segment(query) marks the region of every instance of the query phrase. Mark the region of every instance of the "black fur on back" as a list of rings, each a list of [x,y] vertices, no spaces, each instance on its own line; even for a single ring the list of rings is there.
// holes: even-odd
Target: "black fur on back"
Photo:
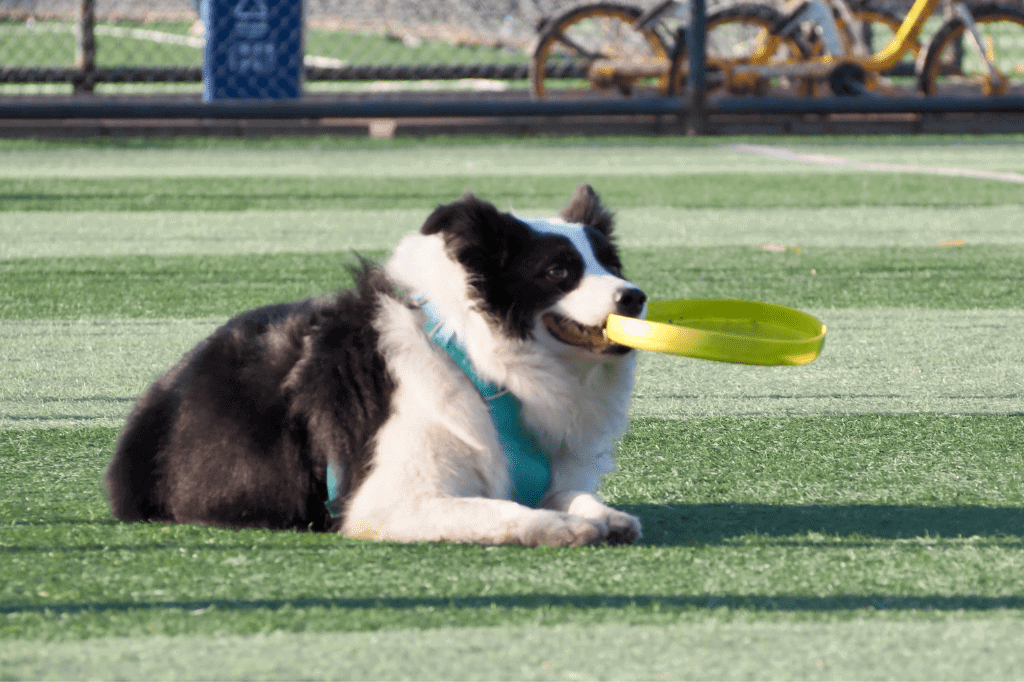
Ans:
[[[357,287],[329,301],[308,300],[259,308],[233,318],[200,343],[141,397],[128,419],[106,474],[108,495],[115,516],[124,521],[162,521],[234,527],[256,527],[326,531],[341,526],[326,509],[328,462],[334,462],[343,474],[342,495],[356,490],[370,463],[373,436],[387,418],[394,382],[378,349],[378,335],[372,324],[382,297],[394,295],[381,271],[364,263],[356,273]]]

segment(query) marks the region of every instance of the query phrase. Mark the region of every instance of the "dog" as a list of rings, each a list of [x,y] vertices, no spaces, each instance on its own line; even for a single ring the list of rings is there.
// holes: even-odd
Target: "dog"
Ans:
[[[234,317],[202,341],[142,395],[127,420],[105,477],[113,514],[120,520],[338,532],[349,537],[408,542],[420,541],[563,546],[634,543],[642,536],[638,518],[605,505],[595,494],[603,477],[614,469],[613,451],[625,430],[635,370],[635,352],[606,338],[602,330],[610,313],[642,318],[646,310],[646,294],[625,278],[612,235],[613,218],[589,185],[580,185],[558,219],[521,219],[469,194],[432,212],[418,233],[404,237],[383,267],[360,260],[354,288],[332,297],[264,307]]]

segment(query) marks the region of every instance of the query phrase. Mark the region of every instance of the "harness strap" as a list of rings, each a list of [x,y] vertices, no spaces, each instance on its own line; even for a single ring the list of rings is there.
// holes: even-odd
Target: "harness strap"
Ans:
[[[474,369],[453,327],[447,323],[439,308],[419,297],[417,303],[428,317],[423,329],[435,344],[444,350],[472,381],[488,406],[508,463],[513,500],[528,507],[537,508],[550,485],[551,469],[549,458],[537,441],[522,422],[520,400],[505,388],[497,386],[481,378]],[[329,463],[327,473],[328,507],[336,517],[339,513],[338,504],[341,493],[340,473],[334,465]]]
[[[520,400],[505,388],[497,386],[481,378],[474,369],[456,333],[445,321],[439,309],[431,303],[424,301],[419,305],[429,319],[424,328],[432,340],[447,353],[472,381],[488,405],[508,463],[513,500],[528,507],[535,508],[539,505],[550,484],[551,471],[549,458],[537,441],[522,422]]]

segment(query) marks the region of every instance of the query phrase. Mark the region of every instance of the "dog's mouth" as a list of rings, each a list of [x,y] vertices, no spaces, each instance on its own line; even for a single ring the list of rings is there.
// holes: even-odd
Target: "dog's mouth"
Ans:
[[[563,343],[596,353],[616,355],[628,353],[631,348],[610,341],[605,334],[604,325],[585,325],[553,312],[547,312],[541,318],[549,333]]]

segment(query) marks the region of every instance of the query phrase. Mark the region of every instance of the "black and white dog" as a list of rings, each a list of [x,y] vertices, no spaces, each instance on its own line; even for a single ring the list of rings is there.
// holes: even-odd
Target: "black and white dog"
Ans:
[[[559,219],[520,219],[470,195],[433,211],[419,232],[403,239],[383,269],[364,264],[355,288],[332,299],[269,306],[238,315],[201,342],[141,397],[128,419],[105,477],[114,516],[125,521],[160,521],[221,526],[334,531],[353,537],[388,540],[567,545],[637,542],[642,532],[638,518],[606,506],[594,495],[603,476],[614,468],[613,452],[626,427],[636,354],[606,339],[602,329],[609,313],[642,317],[646,308],[646,294],[625,279],[611,235],[612,220],[589,185],[581,185]]]

